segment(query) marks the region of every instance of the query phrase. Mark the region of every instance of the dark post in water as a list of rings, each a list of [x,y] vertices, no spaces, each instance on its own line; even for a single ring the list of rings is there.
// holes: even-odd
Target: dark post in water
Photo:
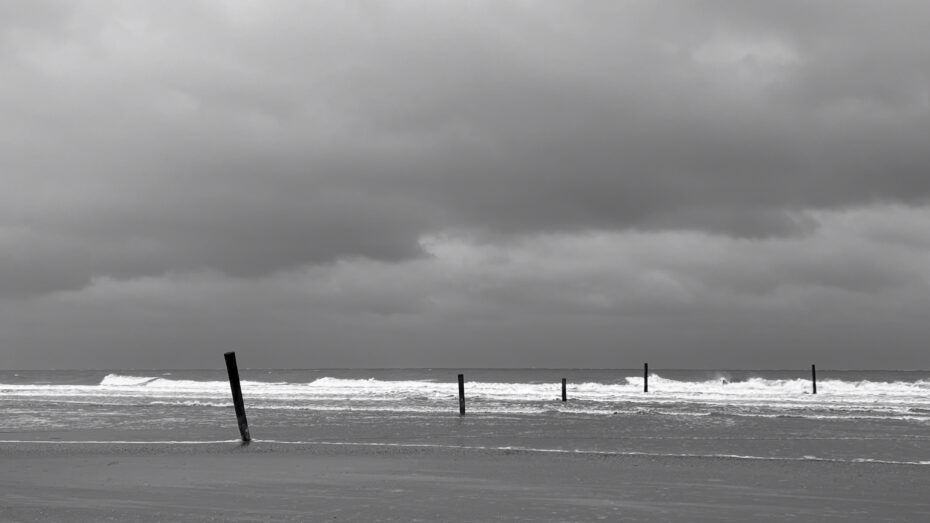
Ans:
[[[644,392],[648,392],[648,363],[644,363]]]
[[[817,394],[816,370],[815,364],[811,364],[812,386],[812,392],[813,394]]]
[[[567,401],[566,384],[566,378],[562,378],[561,383],[562,401],[565,402]]]
[[[247,443],[251,439],[247,422],[241,390],[238,370],[237,366],[236,357],[234,352],[228,352],[224,354],[237,419],[242,441]]]
[[[459,407],[460,415],[465,415],[465,404],[464,381],[464,374],[458,374],[458,389]]]

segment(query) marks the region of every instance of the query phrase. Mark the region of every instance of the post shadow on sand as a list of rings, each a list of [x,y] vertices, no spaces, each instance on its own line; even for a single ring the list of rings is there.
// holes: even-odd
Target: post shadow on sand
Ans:
[[[240,433],[243,445],[247,445],[251,440],[250,434],[246,417],[241,390],[240,381],[236,359],[235,352],[228,352],[224,354],[231,390]]]

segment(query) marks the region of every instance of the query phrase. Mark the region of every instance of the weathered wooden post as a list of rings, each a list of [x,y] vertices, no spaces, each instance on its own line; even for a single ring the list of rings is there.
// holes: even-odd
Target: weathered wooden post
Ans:
[[[465,415],[465,404],[464,381],[464,374],[458,374],[458,389],[459,407],[460,415]]]
[[[815,364],[811,365],[812,387],[812,393],[817,395],[816,367]]]
[[[643,373],[644,379],[644,392],[648,392],[648,363],[644,363],[644,375]]]
[[[562,377],[561,382],[562,401],[565,402],[567,401],[566,380],[567,379]]]
[[[228,352],[224,354],[236,414],[241,438],[243,442],[248,442],[251,440],[241,391],[240,381],[235,354],[234,352]]]

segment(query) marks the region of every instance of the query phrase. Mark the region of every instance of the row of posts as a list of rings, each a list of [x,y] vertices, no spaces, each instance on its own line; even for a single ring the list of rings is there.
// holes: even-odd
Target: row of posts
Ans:
[[[228,352],[224,354],[239,429],[242,441],[248,443],[251,439],[244,407],[237,364],[234,352]],[[460,415],[465,415],[466,411],[465,398],[464,374],[458,374],[458,402]],[[561,378],[561,402],[567,402],[567,378]],[[812,393],[817,395],[816,372],[816,366],[812,364],[811,369]],[[648,363],[644,363],[643,375],[644,379],[644,392],[648,392]]]

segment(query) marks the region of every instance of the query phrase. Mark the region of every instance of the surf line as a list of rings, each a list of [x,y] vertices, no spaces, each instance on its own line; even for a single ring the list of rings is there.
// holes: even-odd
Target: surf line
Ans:
[[[653,457],[721,459],[768,461],[822,462],[837,463],[872,463],[881,464],[923,466],[930,465],[930,461],[902,461],[867,458],[841,459],[837,458],[822,458],[814,456],[794,457],[760,456],[725,454],[658,453],[630,451],[606,451],[575,449],[554,449],[512,446],[477,446],[418,443],[358,442],[312,441],[298,441],[263,439],[254,439],[251,443],[260,443],[302,446],[354,446],[464,450],[549,454],[604,456]],[[91,445],[203,445],[241,443],[239,439],[227,440],[152,440],[148,441],[124,440],[0,440],[0,444]]]
[[[406,448],[429,448],[459,450],[471,450],[528,453],[606,456],[657,457],[684,458],[725,459],[768,461],[801,461],[843,463],[874,463],[900,465],[930,465],[930,461],[906,461],[884,460],[869,458],[842,459],[836,458],[822,458],[814,456],[795,457],[759,456],[728,454],[655,453],[649,452],[625,451],[606,451],[575,449],[553,449],[511,446],[477,446],[418,443],[355,442],[307,441],[267,440],[261,439],[252,442],[288,445],[351,446],[391,447]]]

